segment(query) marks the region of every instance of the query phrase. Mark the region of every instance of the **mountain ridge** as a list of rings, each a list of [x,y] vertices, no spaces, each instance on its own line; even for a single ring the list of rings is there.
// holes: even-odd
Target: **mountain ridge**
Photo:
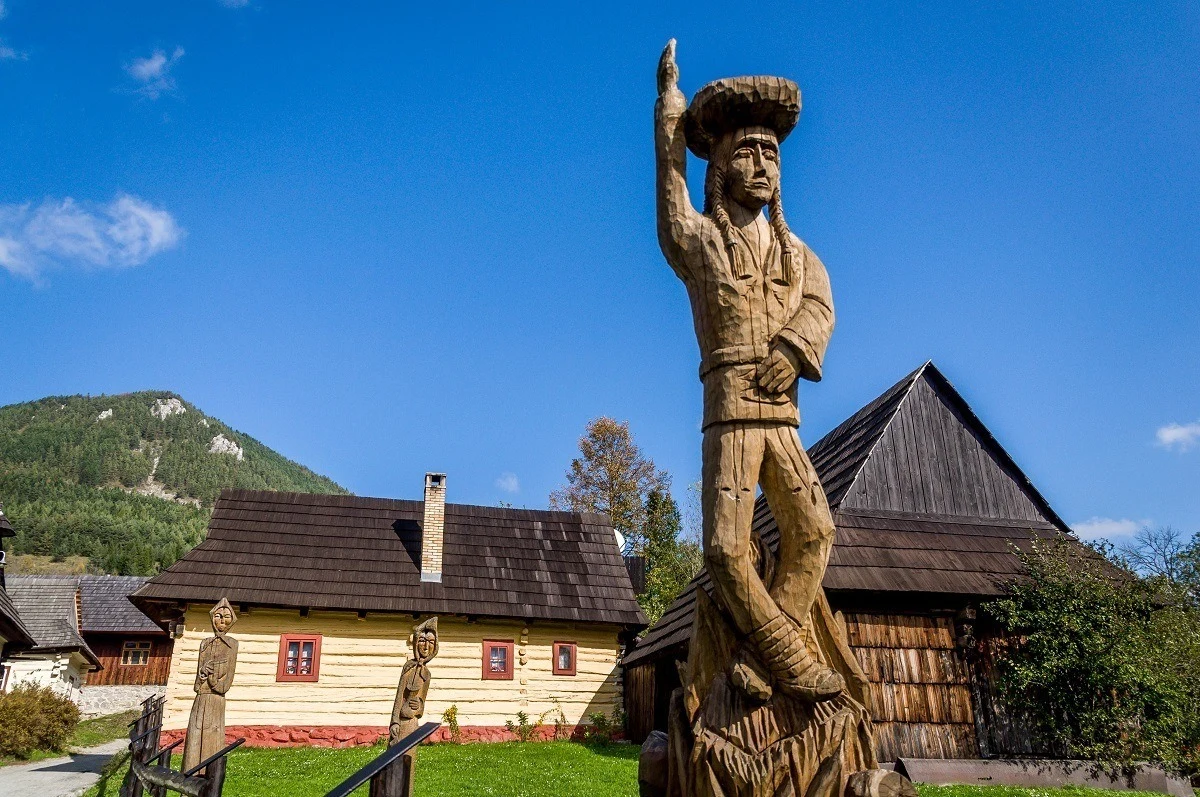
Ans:
[[[87,556],[89,571],[134,575],[152,574],[172,563],[202,540],[214,500],[225,487],[317,493],[348,494],[338,483],[282,455],[170,391],[139,391],[124,394],[51,396],[0,407],[0,500],[17,533],[10,548],[14,554],[64,559]]]

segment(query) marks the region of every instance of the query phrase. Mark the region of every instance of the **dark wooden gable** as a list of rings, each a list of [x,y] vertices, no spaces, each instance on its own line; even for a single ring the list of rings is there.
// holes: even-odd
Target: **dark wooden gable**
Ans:
[[[837,503],[840,511],[897,512],[929,516],[1028,521],[1050,523],[1065,529],[1060,519],[948,381],[930,362],[899,384],[905,387],[875,439],[874,443]]]

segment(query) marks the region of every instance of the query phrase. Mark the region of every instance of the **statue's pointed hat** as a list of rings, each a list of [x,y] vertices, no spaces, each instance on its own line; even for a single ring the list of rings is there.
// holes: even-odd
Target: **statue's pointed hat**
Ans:
[[[801,106],[801,95],[797,84],[784,78],[765,76],[746,76],[720,79],[707,84],[694,95],[685,117],[685,134],[688,147],[699,158],[708,159],[712,145],[723,135],[744,127],[763,126],[773,130],[781,143],[797,124]]]

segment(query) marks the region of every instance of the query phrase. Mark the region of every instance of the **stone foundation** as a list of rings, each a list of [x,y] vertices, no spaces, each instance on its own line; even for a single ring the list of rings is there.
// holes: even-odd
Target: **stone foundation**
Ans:
[[[388,729],[384,726],[314,726],[310,727],[290,726],[231,726],[226,728],[226,744],[240,738],[246,738],[245,747],[297,747],[302,746],[339,747],[371,746],[387,737]],[[488,726],[460,726],[460,740],[465,743],[478,743],[515,741],[518,737],[504,727]],[[183,728],[162,731],[160,744],[164,746],[184,737],[187,733]],[[554,726],[542,726],[535,730],[532,739],[539,741],[554,740]],[[449,729],[444,725],[430,737],[429,742],[448,742],[452,739]],[[584,726],[578,725],[568,729],[569,738],[578,742],[583,738]]]
[[[86,685],[81,688],[78,704],[83,718],[101,716],[139,709],[142,702],[148,698],[165,694],[166,687],[162,685]]]

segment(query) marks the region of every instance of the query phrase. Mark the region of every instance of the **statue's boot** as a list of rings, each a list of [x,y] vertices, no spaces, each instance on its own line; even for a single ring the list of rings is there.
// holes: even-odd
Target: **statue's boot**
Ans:
[[[781,613],[751,633],[751,640],[770,671],[778,689],[785,693],[810,702],[821,702],[837,697],[846,688],[845,680],[841,675],[820,663],[808,650],[804,642],[799,626],[785,614]]]

